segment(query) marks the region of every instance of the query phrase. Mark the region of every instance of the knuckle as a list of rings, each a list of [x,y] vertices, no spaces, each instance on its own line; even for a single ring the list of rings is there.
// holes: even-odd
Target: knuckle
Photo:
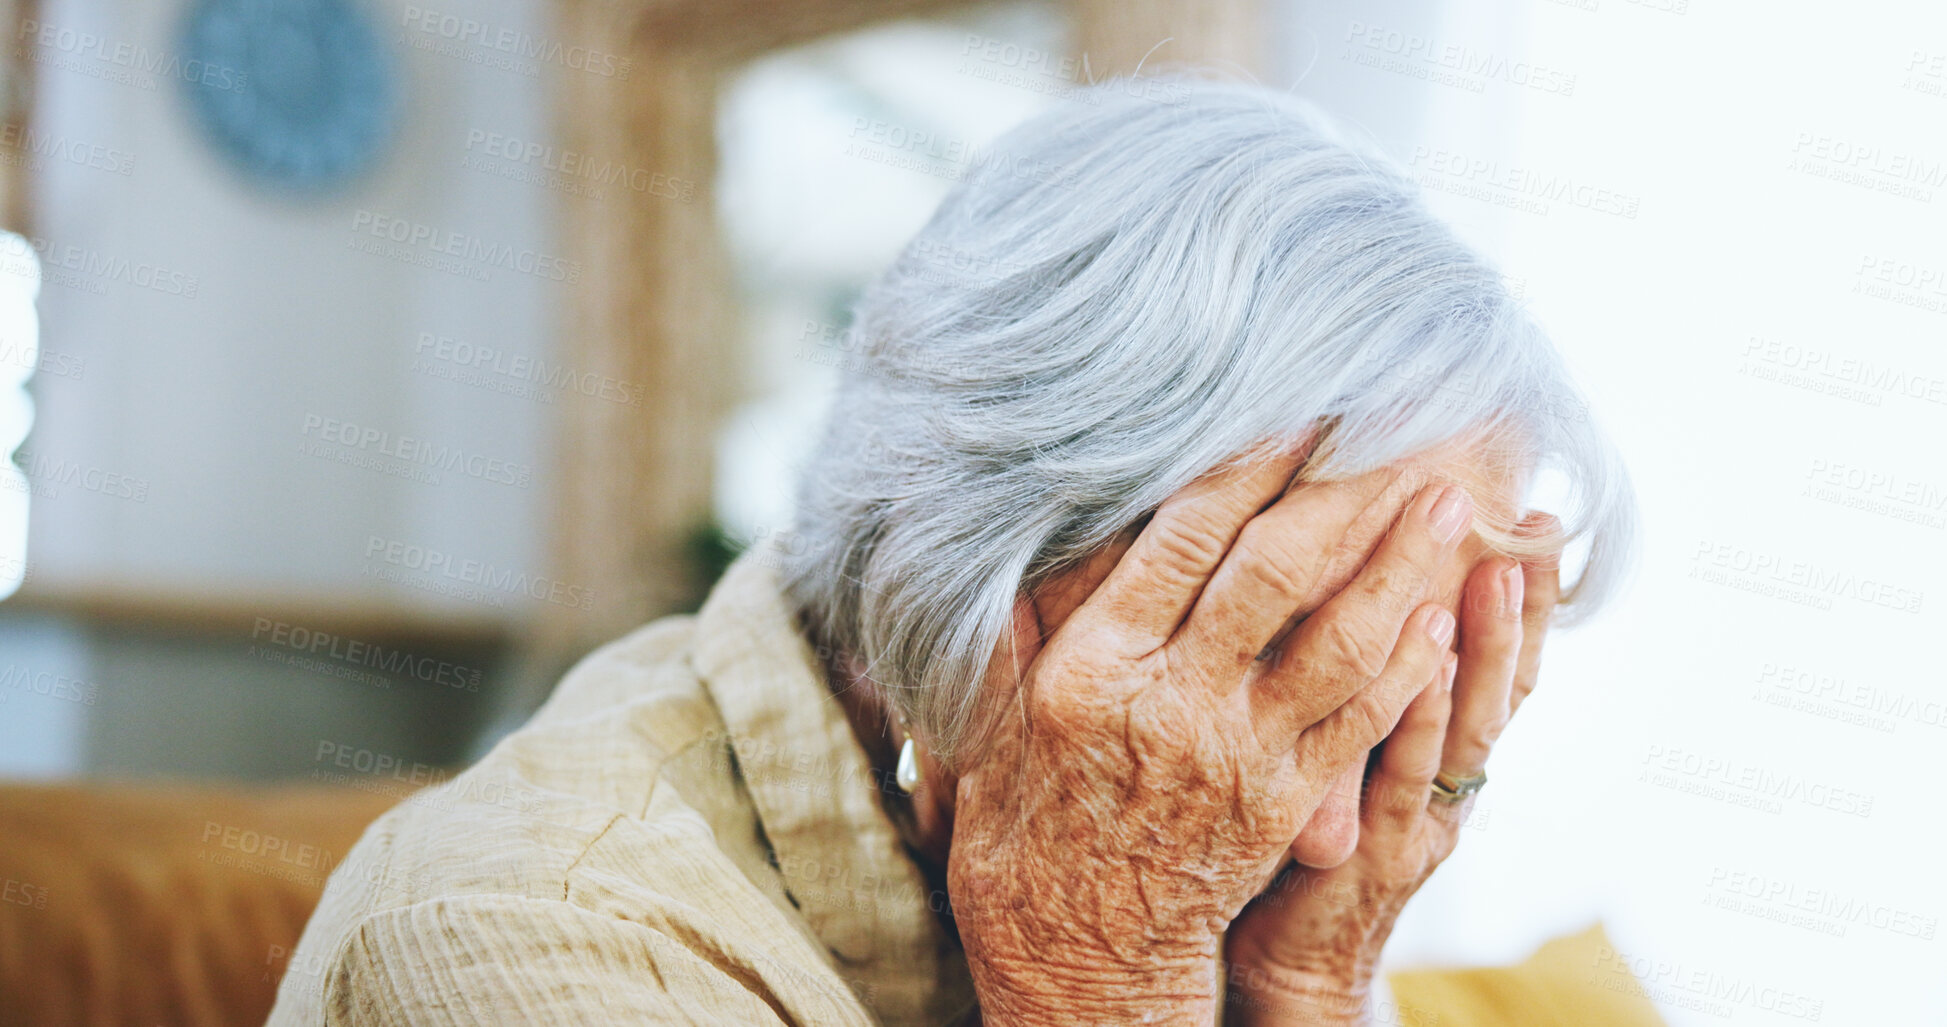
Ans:
[[[1160,517],[1152,522],[1150,530],[1154,533],[1153,542],[1163,564],[1186,573],[1192,573],[1215,565],[1227,549],[1226,540],[1207,526],[1181,516]]]
[[[1509,721],[1505,712],[1480,719],[1467,733],[1467,740],[1480,752],[1484,754],[1491,750],[1502,734]]]
[[[1532,676],[1518,676],[1511,693],[1510,706],[1511,713],[1533,693],[1537,683]]]
[[[1294,599],[1301,598],[1305,590],[1304,585],[1292,571],[1296,564],[1289,554],[1281,551],[1247,532],[1240,544],[1238,554],[1239,572],[1250,581],[1279,596]]]
[[[1316,638],[1325,658],[1339,665],[1363,682],[1372,680],[1382,673],[1391,654],[1391,645],[1362,620],[1342,614],[1320,619]]]
[[[1367,749],[1376,744],[1392,730],[1393,724],[1392,717],[1379,697],[1368,691],[1359,694],[1348,700],[1343,709],[1348,736],[1360,749]]]
[[[1348,536],[1331,543],[1322,552],[1320,583],[1332,592],[1337,592],[1354,580],[1371,555],[1370,550]]]
[[[1434,841],[1429,860],[1431,867],[1437,867],[1450,857],[1457,847],[1459,836],[1459,828],[1464,825],[1471,812],[1471,803],[1466,810],[1458,812],[1449,823],[1446,830],[1440,832]]]
[[[1458,840],[1458,829],[1466,818],[1471,808],[1473,800],[1469,799],[1459,803],[1436,801],[1428,805],[1428,816],[1441,827],[1433,833],[1428,854],[1431,864],[1436,866],[1451,854]]]

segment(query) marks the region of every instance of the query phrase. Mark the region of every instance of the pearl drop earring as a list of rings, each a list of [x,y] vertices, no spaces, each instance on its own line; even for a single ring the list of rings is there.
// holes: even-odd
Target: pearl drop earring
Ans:
[[[902,792],[911,794],[919,783],[920,773],[917,757],[917,748],[913,737],[909,734],[902,747],[898,758],[895,776],[895,782]]]

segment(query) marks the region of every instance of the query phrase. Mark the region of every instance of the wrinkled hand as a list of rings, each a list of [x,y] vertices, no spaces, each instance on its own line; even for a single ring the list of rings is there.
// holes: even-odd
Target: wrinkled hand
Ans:
[[[1321,596],[1317,586],[1350,526],[1378,499],[1357,480],[1285,490],[1301,458],[1293,452],[1216,471],[1165,503],[1103,579],[1038,647],[1040,621],[1032,602],[1017,610],[1014,655],[990,680],[1009,702],[976,763],[960,773],[948,876],[954,911],[987,1023],[1210,1022],[1219,1000],[1216,959],[1225,928],[1273,873],[1287,848],[1338,778],[1365,759],[1441,665],[1454,631],[1454,616],[1426,598],[1431,579],[1471,523],[1471,500],[1459,486],[1434,484],[1416,492],[1358,576],[1335,594]],[[1258,657],[1289,620],[1304,619],[1272,660]]]
[[[1555,562],[1520,564],[1503,556],[1482,561],[1469,576],[1462,594],[1458,650],[1411,703],[1370,764],[1360,810],[1361,828],[1357,847],[1349,861],[1326,870],[1291,865],[1234,923],[1227,939],[1229,1023],[1363,1023],[1377,961],[1401,908],[1453,849],[1473,800],[1445,801],[1432,796],[1431,782],[1438,771],[1462,778],[1481,772],[1508,719],[1534,687],[1543,639],[1560,591]],[[1538,514],[1522,524],[1522,530],[1538,534],[1554,532],[1553,518]]]

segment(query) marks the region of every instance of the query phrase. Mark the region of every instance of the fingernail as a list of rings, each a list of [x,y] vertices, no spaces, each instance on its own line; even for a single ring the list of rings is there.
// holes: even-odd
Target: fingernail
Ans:
[[[1449,654],[1443,663],[1441,682],[1441,691],[1450,692],[1454,684],[1457,673],[1457,656]]]
[[[1502,614],[1511,617],[1521,614],[1524,598],[1525,580],[1522,566],[1518,563],[1513,563],[1504,570],[1502,586],[1503,605]]]
[[[1455,622],[1453,615],[1443,607],[1435,607],[1432,613],[1427,616],[1425,628],[1428,635],[1437,645],[1444,646],[1452,639]]]
[[[1450,484],[1443,487],[1441,495],[1430,512],[1430,527],[1435,538],[1443,544],[1451,543],[1459,534],[1468,521],[1471,510],[1471,501],[1466,491],[1459,486]]]

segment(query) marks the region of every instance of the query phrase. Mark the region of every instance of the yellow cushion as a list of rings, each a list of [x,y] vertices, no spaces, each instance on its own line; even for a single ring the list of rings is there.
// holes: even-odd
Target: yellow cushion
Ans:
[[[1663,1021],[1635,978],[1605,954],[1615,950],[1598,923],[1581,932],[1549,941],[1522,963],[1510,967],[1402,970],[1388,975],[1398,1008],[1388,1021],[1406,1027],[1498,1027],[1662,1027]]]

